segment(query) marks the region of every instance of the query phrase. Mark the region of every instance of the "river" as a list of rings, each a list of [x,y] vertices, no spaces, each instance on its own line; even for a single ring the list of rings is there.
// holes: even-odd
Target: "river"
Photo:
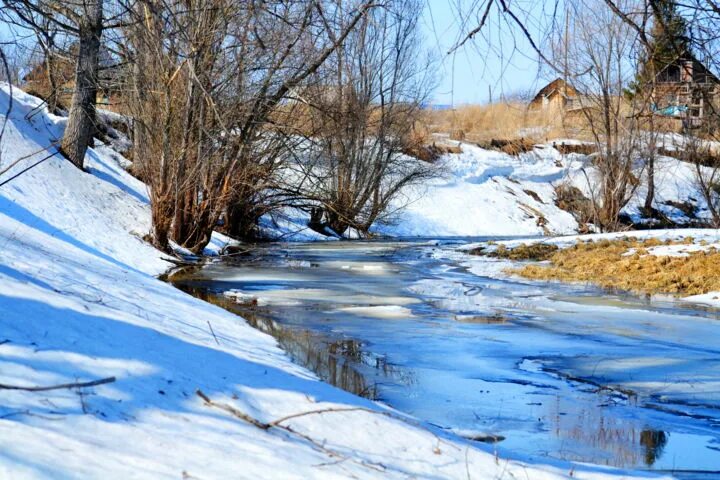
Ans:
[[[383,403],[511,457],[571,460],[627,468],[672,472],[686,478],[713,478],[720,473],[720,312],[664,298],[651,298],[587,286],[517,280],[499,273],[508,264],[459,252],[455,247],[471,239],[394,242],[331,242],[308,244],[270,244],[255,248],[249,253],[210,262],[201,269],[174,277],[174,284],[237,313],[259,328],[275,336],[294,361],[313,370],[325,382]]]

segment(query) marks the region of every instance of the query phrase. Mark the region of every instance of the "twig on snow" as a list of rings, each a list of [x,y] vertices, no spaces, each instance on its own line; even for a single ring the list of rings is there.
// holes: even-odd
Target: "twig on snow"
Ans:
[[[217,345],[220,345],[219,341],[215,333],[211,324],[208,319],[207,323],[209,327],[211,333],[215,340]]]
[[[44,391],[89,387],[111,383],[116,381],[116,377],[113,376],[97,380],[86,382],[78,382],[63,384],[48,386],[24,386],[0,384],[0,389],[11,390],[18,390],[35,392]]]
[[[471,480],[470,470],[469,465],[468,459],[469,449],[469,444],[466,448],[465,455],[465,464],[466,470],[467,480]]]
[[[388,411],[380,411],[364,407],[348,407],[346,408],[330,408],[311,410],[289,415],[272,421],[268,424],[271,426],[278,426],[282,427],[280,424],[284,421],[308,415],[328,413],[333,413],[355,411],[362,411],[373,414],[385,416],[406,423],[413,423],[418,426],[422,426],[422,424],[413,420],[413,419],[400,416]],[[456,446],[446,442],[432,432],[428,431],[428,433],[432,434],[439,443],[443,443],[456,449],[457,450],[461,450]],[[441,429],[445,427],[437,427]]]
[[[88,410],[87,405],[85,401],[85,395],[82,390],[78,390],[77,392],[80,402],[83,413],[83,414],[87,414]]]
[[[195,393],[209,406],[219,408],[263,430],[268,430],[272,426],[269,424],[263,423],[233,407],[229,405],[215,402],[205,395],[199,388]]]
[[[386,472],[386,467],[379,463],[371,462],[352,458],[337,451],[328,448],[313,438],[290,427],[285,425],[281,425],[280,422],[300,416],[315,413],[321,413],[329,411],[360,410],[365,410],[373,412],[373,410],[360,408],[336,409],[329,409],[306,412],[285,417],[269,423],[262,422],[254,418],[227,404],[212,401],[212,400],[199,389],[195,392],[207,405],[221,409],[263,430],[269,430],[272,428],[280,429],[305,440],[318,450],[333,458],[337,458],[342,460],[348,459],[364,466],[380,472]]]
[[[0,416],[0,420],[10,418],[14,416],[20,415],[24,415],[41,418],[42,419],[52,421],[65,420],[61,417],[51,417],[44,415],[34,413],[29,410],[20,410],[18,411],[10,412],[6,414]],[[59,416],[64,414],[60,412],[49,412]]]
[[[376,414],[385,414],[385,412],[376,411],[368,408],[360,407],[349,407],[347,408],[331,408],[312,410],[289,415],[275,420],[269,423],[270,426],[279,426],[283,422],[291,419],[314,414],[318,414],[338,412],[359,411],[363,411]]]

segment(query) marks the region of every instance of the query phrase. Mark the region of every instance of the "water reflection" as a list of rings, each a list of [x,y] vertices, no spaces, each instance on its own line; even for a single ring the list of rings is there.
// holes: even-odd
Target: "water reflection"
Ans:
[[[720,470],[720,459],[717,455],[718,436],[704,422],[647,407],[648,396],[642,385],[652,385],[651,394],[686,392],[683,381],[701,370],[708,386],[716,380],[711,359],[720,353],[713,347],[693,344],[718,333],[716,324],[705,324],[661,305],[651,308],[644,301],[621,298],[603,303],[602,293],[575,286],[542,287],[481,277],[447,259],[436,260],[427,245],[399,249],[378,244],[335,244],[267,248],[236,262],[217,262],[181,280],[180,286],[246,318],[255,327],[274,336],[290,357],[332,385],[391,406],[476,441],[498,442],[498,450],[624,467],[675,471],[679,469],[708,472]],[[698,393],[696,382],[691,393],[711,405],[708,387]]]
[[[593,463],[622,467],[636,467],[640,465],[652,467],[661,456],[669,437],[664,431],[649,429],[634,421],[612,414],[602,407],[589,408],[578,405],[566,398],[556,397],[555,402],[549,402],[549,418],[553,433],[566,449],[560,450],[561,457],[567,460],[588,461],[587,451],[594,451]],[[575,446],[581,446],[582,450],[574,451]]]
[[[668,437],[666,433],[662,431],[645,429],[641,432],[640,439],[640,443],[645,449],[645,464],[648,466],[652,466],[661,455],[668,440]]]
[[[364,349],[362,343],[353,339],[332,339],[309,330],[289,327],[273,320],[267,311],[257,307],[257,301],[234,301],[222,295],[214,293],[206,287],[195,285],[190,282],[179,280],[175,286],[197,297],[240,315],[252,326],[274,337],[294,362],[303,366],[314,372],[323,381],[354,394],[373,400],[381,400],[378,383],[408,383],[412,381],[412,375],[391,364],[385,356],[376,355]]]

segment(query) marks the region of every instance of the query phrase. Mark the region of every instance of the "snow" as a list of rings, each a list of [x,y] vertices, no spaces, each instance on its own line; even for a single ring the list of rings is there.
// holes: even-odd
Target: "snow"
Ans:
[[[508,460],[464,440],[318,381],[312,373],[293,364],[272,338],[252,328],[237,316],[189,296],[154,277],[169,267],[162,254],[140,239],[151,228],[146,187],[123,171],[127,161],[100,144],[87,154],[87,174],[56,155],[0,189],[0,384],[45,386],[115,377],[115,382],[95,387],[44,391],[3,390],[0,399],[0,478],[24,479],[49,478],[319,478],[568,478],[607,478],[633,475],[593,466]],[[13,107],[1,146],[2,167],[25,155],[29,157],[3,175],[4,179],[38,159],[62,133],[64,120],[47,113],[38,100],[15,90]],[[229,405],[263,422],[311,410],[342,410],[295,417],[282,423],[297,433],[275,428],[261,430],[223,410],[205,405],[196,393],[199,389],[216,402]],[[0,111],[5,112],[9,97],[7,85],[0,88]],[[216,236],[209,250],[218,251],[227,240]]]
[[[690,242],[677,245],[663,245],[647,248],[648,254],[658,256],[686,257],[694,253],[720,250],[720,229],[692,229],[665,229],[616,232],[599,234],[571,235],[548,238],[517,238],[510,240],[502,240],[491,243],[485,242],[469,243],[458,248],[458,252],[467,252],[473,249],[482,248],[489,252],[501,245],[511,249],[521,245],[528,245],[540,243],[555,245],[561,248],[566,248],[580,242],[634,238],[641,240],[653,239],[662,241],[683,242]],[[499,278],[507,275],[504,271],[513,266],[512,262],[483,257],[484,262],[474,262],[470,268],[475,274]],[[707,294],[690,296],[681,299],[685,301],[720,307],[720,292],[708,292]],[[628,249],[627,255],[635,253],[633,249]]]
[[[569,169],[576,169],[581,166],[570,155],[566,165],[560,162],[560,154],[552,148],[540,148],[517,157],[463,143],[461,154],[449,154],[444,157],[446,175],[420,187],[405,192],[405,198],[398,202],[396,209],[408,204],[398,215],[396,222],[390,226],[381,226],[376,229],[380,233],[395,236],[419,237],[442,236],[534,235],[572,233],[579,227],[571,214],[555,206],[553,184],[566,176]]]
[[[703,304],[715,307],[720,307],[720,292],[709,292],[709,293],[690,296],[683,298],[683,300],[689,302],[694,303]]]
[[[565,235],[577,232],[580,226],[572,214],[555,206],[555,187],[563,183],[577,188],[590,199],[594,189],[588,182],[597,183],[598,173],[592,162],[592,156],[573,153],[562,155],[553,144],[580,145],[589,143],[571,139],[557,139],[536,146],[532,151],[514,157],[502,152],[484,149],[473,144],[456,142],[463,152],[445,154],[440,161],[442,175],[431,181],[404,189],[391,206],[392,215],[389,223],[372,227],[374,233],[394,237],[456,237]],[[673,222],[683,225],[710,220],[711,215],[697,182],[695,166],[671,157],[661,156],[656,159],[654,208]],[[292,241],[312,241],[337,238],[322,235],[307,228],[310,215],[299,210],[288,208],[262,218],[262,228],[270,237]],[[621,212],[636,224],[651,224],[657,220],[644,218],[642,212],[647,192],[647,173],[641,161],[634,170],[641,182]],[[682,149],[688,140],[681,136],[668,134],[659,140],[664,148],[670,152]],[[695,210],[695,219],[679,208],[682,204]],[[713,148],[720,148],[715,142],[704,142]]]
[[[689,257],[692,253],[705,252],[710,252],[716,250],[720,250],[720,243],[716,242],[712,243],[696,244],[698,243],[675,245],[666,245],[654,247],[648,249],[648,254],[656,256]]]
[[[615,240],[625,238],[635,238],[639,240],[646,240],[651,239],[663,241],[681,241],[691,237],[694,243],[705,242],[714,243],[720,239],[720,229],[688,228],[690,229],[671,229],[639,230],[596,234],[570,235],[542,238],[517,238],[509,240],[502,240],[494,241],[491,246],[486,242],[471,243],[462,245],[459,250],[467,251],[480,247],[489,247],[503,245],[509,248],[514,248],[520,245],[529,245],[538,243],[551,244],[562,248],[567,247],[579,242],[606,240]],[[703,248],[711,248],[710,244]]]
[[[383,319],[406,318],[413,317],[412,311],[408,308],[396,305],[382,305],[380,306],[346,307],[338,309],[338,311],[350,313],[357,315],[368,317]]]

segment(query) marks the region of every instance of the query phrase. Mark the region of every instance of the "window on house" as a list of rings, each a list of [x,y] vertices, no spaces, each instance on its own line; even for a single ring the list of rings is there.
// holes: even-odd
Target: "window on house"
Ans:
[[[658,82],[680,82],[680,70],[679,66],[675,65],[670,65],[658,74]]]

